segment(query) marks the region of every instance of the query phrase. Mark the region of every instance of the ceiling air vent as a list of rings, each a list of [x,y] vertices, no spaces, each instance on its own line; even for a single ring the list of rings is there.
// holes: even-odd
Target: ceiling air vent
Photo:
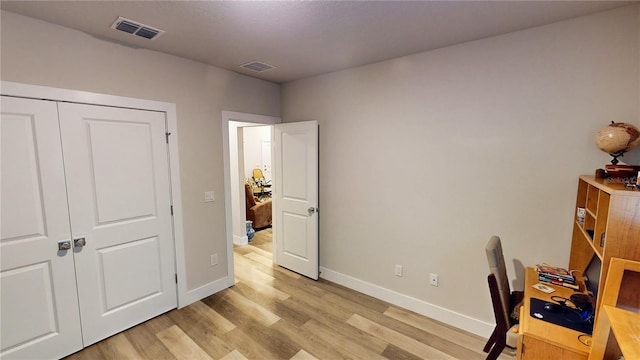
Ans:
[[[111,26],[111,28],[142,37],[148,39],[152,39],[156,38],[164,33],[165,31],[146,25],[140,23],[123,17],[119,17]]]
[[[265,63],[260,61],[255,60],[244,64],[240,65],[240,67],[256,72],[262,72],[275,68],[274,66]]]

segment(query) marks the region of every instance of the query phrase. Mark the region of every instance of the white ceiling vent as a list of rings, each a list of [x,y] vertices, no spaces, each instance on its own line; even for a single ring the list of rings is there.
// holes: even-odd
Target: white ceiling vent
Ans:
[[[254,60],[247,63],[240,65],[240,67],[256,72],[263,72],[274,68],[276,67],[260,61]]]
[[[111,28],[142,37],[148,39],[154,39],[162,35],[165,31],[146,25],[140,23],[123,17],[119,17],[111,26]]]

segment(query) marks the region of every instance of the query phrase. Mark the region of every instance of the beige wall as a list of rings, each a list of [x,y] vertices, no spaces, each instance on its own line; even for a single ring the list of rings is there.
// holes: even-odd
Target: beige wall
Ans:
[[[258,80],[214,67],[157,52],[133,48],[97,39],[87,34],[8,12],[2,10],[1,27],[1,80],[109,94],[176,103],[177,110],[187,278],[187,289],[193,289],[227,276],[221,118],[221,110],[228,110],[278,116],[280,111],[280,85]],[[215,190],[216,202],[203,203],[204,191]],[[208,255],[218,253],[218,265],[210,268]]]
[[[612,120],[640,124],[640,60],[640,10],[638,5],[549,25],[297,81],[283,85],[283,121],[318,120],[320,128],[320,264],[329,271],[344,275],[344,281],[376,286],[492,324],[493,319],[486,279],[488,269],[483,247],[492,234],[501,235],[510,275],[522,290],[523,272],[513,261],[529,266],[542,261],[567,267],[577,178],[605,165],[610,158],[594,146],[594,134]],[[440,274],[440,287],[428,286],[429,273]],[[623,158],[640,164],[640,148]],[[394,264],[404,265],[404,277],[394,277]]]

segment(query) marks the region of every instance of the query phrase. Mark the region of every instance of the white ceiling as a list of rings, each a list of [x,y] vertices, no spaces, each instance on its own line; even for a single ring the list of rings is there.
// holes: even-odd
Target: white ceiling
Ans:
[[[4,10],[21,14],[82,31],[100,38],[180,56],[270,81],[281,83],[315,75],[366,64],[546,24],[634,3],[639,1],[235,1],[2,1],[0,7]],[[119,15],[167,31],[155,40],[148,40],[109,28]],[[252,60],[260,60],[277,68],[260,73],[251,72],[238,66]]]

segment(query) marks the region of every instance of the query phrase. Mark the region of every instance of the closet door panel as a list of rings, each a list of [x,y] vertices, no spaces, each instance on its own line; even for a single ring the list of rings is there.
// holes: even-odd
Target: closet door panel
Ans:
[[[128,109],[61,103],[59,108],[71,222],[74,239],[84,238],[85,246],[80,243],[74,249],[83,334],[85,346],[167,311],[177,306],[174,263],[168,158],[165,140],[165,113]]]
[[[81,349],[82,345],[72,250],[58,250],[58,242],[71,240],[56,103],[48,101],[3,97],[1,105],[2,110],[0,127],[1,139],[1,201],[0,248],[1,260],[0,279],[1,303],[0,358],[59,358]]]

